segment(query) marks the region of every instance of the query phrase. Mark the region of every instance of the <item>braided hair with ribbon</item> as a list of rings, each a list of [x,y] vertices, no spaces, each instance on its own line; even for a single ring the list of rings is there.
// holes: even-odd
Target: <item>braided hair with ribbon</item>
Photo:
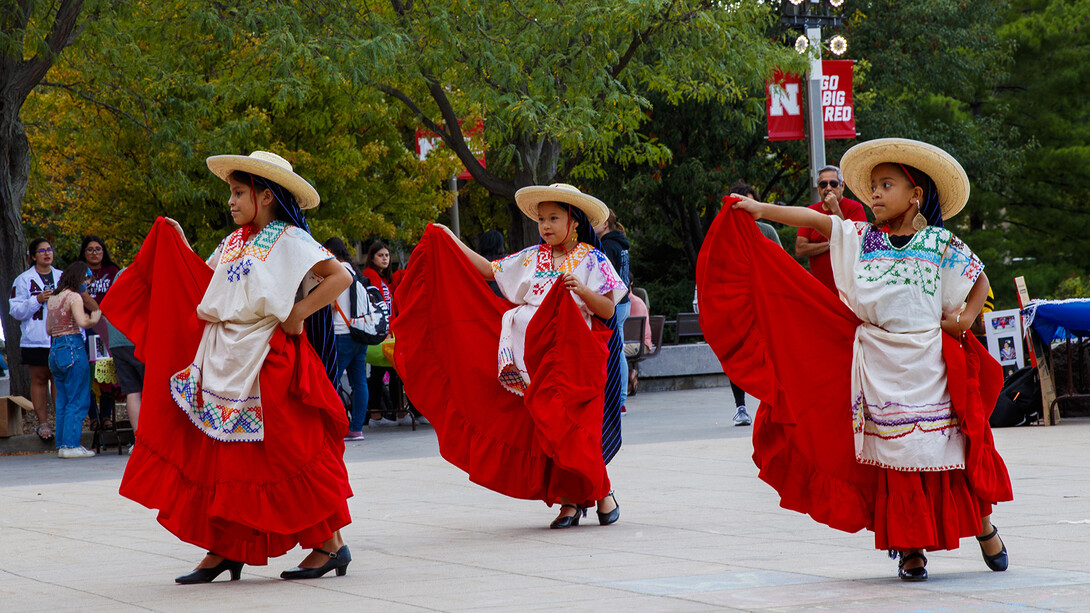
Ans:
[[[620,449],[621,439],[620,385],[628,383],[620,381],[620,360],[624,359],[621,335],[618,330],[615,315],[607,319],[598,318],[612,331],[607,345],[609,352],[607,360],[607,376],[604,399],[602,430],[602,452],[604,461],[608,464]],[[576,234],[577,241],[587,243],[601,252],[602,245],[587,216],[582,210],[568,203],[557,203],[564,205],[569,214],[569,234],[572,221],[577,223]],[[543,238],[541,244],[546,242]]]
[[[291,224],[310,234],[309,225],[294,195],[280,184],[255,174],[235,169],[230,176],[234,180],[251,186],[251,194],[256,200],[256,193],[262,189],[267,189],[272,193],[277,204],[275,215],[277,219]],[[334,382],[337,372],[337,357],[331,305],[325,305],[305,320],[307,335],[312,346],[321,358],[327,374],[334,386],[338,385]]]

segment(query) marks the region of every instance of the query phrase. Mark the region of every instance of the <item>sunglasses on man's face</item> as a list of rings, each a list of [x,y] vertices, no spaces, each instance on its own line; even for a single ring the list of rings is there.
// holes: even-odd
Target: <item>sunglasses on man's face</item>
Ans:
[[[840,186],[840,182],[838,180],[824,181],[825,180],[817,182],[820,189],[825,189],[826,187],[830,187],[834,189],[838,188]]]

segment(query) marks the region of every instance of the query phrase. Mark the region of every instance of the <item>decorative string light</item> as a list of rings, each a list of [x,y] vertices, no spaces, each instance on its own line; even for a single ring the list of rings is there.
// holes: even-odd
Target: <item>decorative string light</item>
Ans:
[[[847,42],[845,38],[839,34],[830,39],[829,44],[830,51],[837,56],[843,55],[847,49]],[[796,48],[797,50],[797,43]]]
[[[795,50],[800,54],[805,53],[809,46],[809,39],[804,35],[800,35],[796,40],[794,46]]]

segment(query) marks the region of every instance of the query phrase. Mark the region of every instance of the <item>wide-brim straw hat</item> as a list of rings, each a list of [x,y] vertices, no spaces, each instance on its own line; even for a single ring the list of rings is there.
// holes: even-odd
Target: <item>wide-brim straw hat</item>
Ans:
[[[589,220],[592,229],[601,225],[606,221],[609,215],[608,207],[600,200],[582,192],[577,188],[571,185],[562,183],[556,183],[549,186],[530,186],[519,189],[515,194],[515,200],[520,209],[530,218],[536,221],[538,217],[538,207],[540,203],[549,202],[569,204],[582,210]]]
[[[871,185],[871,174],[874,167],[884,163],[898,163],[912,166],[927,174],[936,184],[943,219],[949,219],[962,210],[966,204],[970,193],[970,184],[966,173],[958,161],[942,149],[933,145],[914,140],[897,138],[886,138],[869,141],[853,146],[841,158],[841,170],[848,188],[865,204],[870,205]]]
[[[209,169],[222,180],[227,181],[230,174],[237,170],[247,172],[277,183],[289,191],[295,197],[300,209],[311,209],[319,206],[320,200],[318,192],[304,179],[294,172],[291,164],[279,155],[264,151],[254,151],[249,156],[233,155],[218,155],[207,158],[206,162]]]

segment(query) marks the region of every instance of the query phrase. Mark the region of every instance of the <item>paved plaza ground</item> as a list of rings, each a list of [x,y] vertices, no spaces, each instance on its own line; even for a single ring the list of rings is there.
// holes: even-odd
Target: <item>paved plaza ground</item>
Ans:
[[[601,528],[596,521],[570,530],[548,530],[554,511],[539,503],[509,499],[469,483],[464,474],[440,459],[432,429],[389,428],[369,431],[365,441],[348,444],[346,459],[356,496],[349,501],[355,522],[343,531],[354,556],[346,577],[285,583],[277,575],[303,558],[298,550],[263,567],[244,567],[241,581],[191,586],[177,586],[172,579],[192,568],[203,552],[174,538],[154,521],[154,513],[116,494],[127,456],[109,455],[65,462],[47,454],[0,457],[0,611],[383,611],[555,611],[572,607],[601,612],[658,611],[1090,611],[1090,419],[1069,419],[1058,426],[996,430],[997,443],[1010,468],[1017,500],[998,507],[995,517],[1010,551],[1011,567],[1005,574],[988,572],[972,539],[957,551],[929,554],[930,582],[910,585],[897,580],[895,563],[874,548],[870,533],[843,534],[778,507],[776,494],[755,476],[749,429],[732,427],[729,388],[640,394],[630,399],[624,447],[609,468],[622,510],[619,524]]]

